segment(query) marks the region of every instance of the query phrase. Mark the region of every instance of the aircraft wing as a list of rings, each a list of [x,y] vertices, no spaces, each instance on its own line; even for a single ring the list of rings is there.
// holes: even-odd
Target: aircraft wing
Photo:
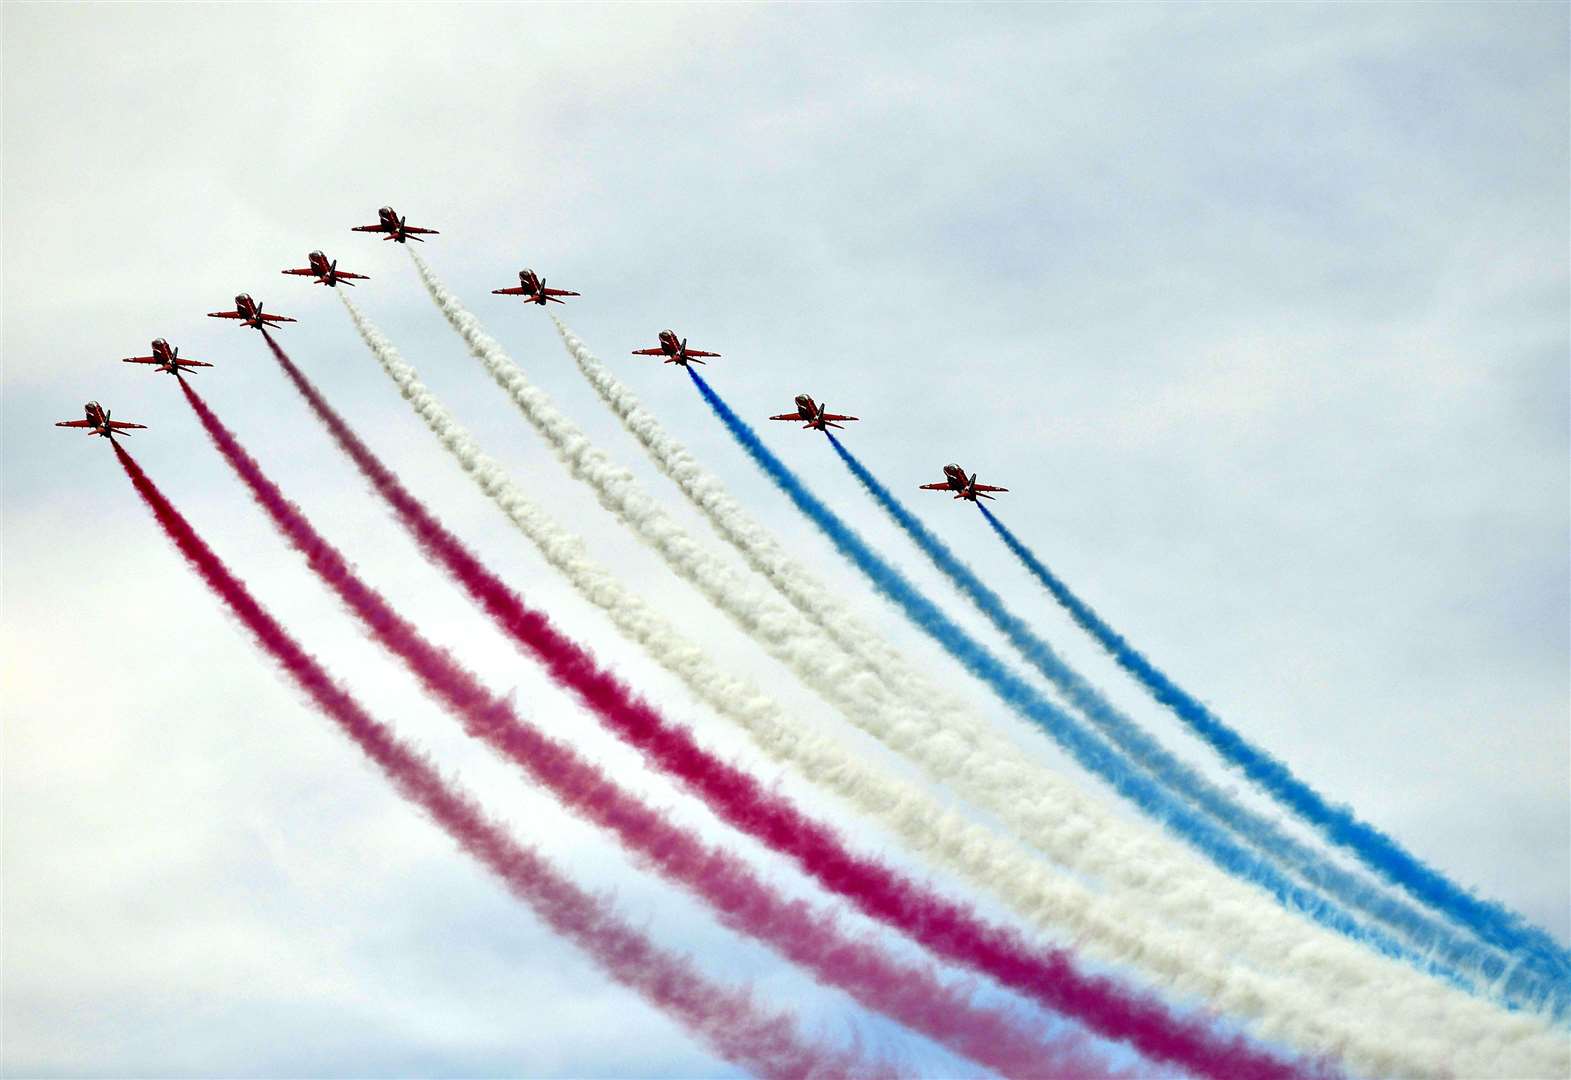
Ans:
[[[919,489],[936,490],[950,490],[951,486],[947,481],[942,482],[919,485]]]
[[[971,489],[979,492],[992,491],[1007,492],[1007,488],[982,484],[971,484]]]
[[[292,275],[315,276],[315,271],[308,268],[302,269],[287,269],[282,271],[283,274]],[[342,274],[338,276],[349,276]]]
[[[418,227],[404,226],[402,231],[409,234],[438,234],[439,230]]]
[[[122,362],[146,364],[156,364],[160,361],[154,357],[132,357],[130,358],[123,358]]]
[[[657,347],[631,351],[633,355],[641,355],[658,356],[665,355],[664,349]]]
[[[145,429],[146,425],[134,423],[109,420],[107,422],[110,428],[118,430],[123,429]]]
[[[208,317],[213,317],[233,319],[242,319],[247,317],[237,311],[220,312],[208,313]]]
[[[336,277],[340,279],[351,279],[364,280],[369,279],[367,275],[343,271],[335,271]]]
[[[572,291],[550,288],[546,288],[542,290],[547,296],[579,296],[582,294]]]
[[[279,315],[267,314],[261,314],[257,317],[268,324],[279,322],[296,322],[296,319]]]
[[[211,363],[185,359],[186,358],[176,358],[174,362],[177,367],[209,367],[213,366]]]
[[[773,416],[769,417],[770,420],[789,421],[800,421],[802,418],[799,413],[792,413]]]
[[[819,418],[827,422],[838,421],[855,421],[860,419],[857,417],[837,414],[823,413]]]
[[[714,352],[692,349],[687,349],[685,354],[689,357],[719,357],[721,354]]]
[[[351,231],[374,232],[381,232],[386,231],[380,223],[373,225],[352,227]]]
[[[533,293],[521,287],[516,287],[492,290],[493,294],[504,295],[534,295]]]
[[[70,421],[56,422],[54,426],[73,428],[87,428],[95,426],[88,421],[83,419]]]

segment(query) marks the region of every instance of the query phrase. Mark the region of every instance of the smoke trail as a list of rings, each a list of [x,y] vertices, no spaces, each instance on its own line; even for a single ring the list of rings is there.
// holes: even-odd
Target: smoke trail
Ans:
[[[791,1013],[758,1009],[746,988],[731,988],[708,980],[685,958],[661,949],[621,920],[605,901],[582,891],[531,848],[518,844],[504,829],[483,814],[468,795],[446,784],[432,765],[373,718],[263,609],[121,446],[115,442],[115,452],[136,489],[183,556],[279,666],[385,774],[402,796],[423,809],[463,850],[483,864],[554,931],[581,947],[608,975],[678,1020],[711,1049],[738,1066],[779,1077],[842,1075],[843,1070],[868,1071],[868,1064],[808,1043],[800,1036]]]
[[[380,595],[355,575],[344,556],[324,539],[266,475],[189,386],[182,383],[187,398],[216,446],[290,543],[304,554],[317,577],[334,590],[378,642],[403,661],[431,692],[462,720],[467,731],[507,757],[570,808],[612,832],[636,855],[716,908],[727,925],[762,940],[827,983],[843,988],[863,1003],[989,1067],[1010,1074],[1045,1068],[1055,1072],[1106,1072],[1106,1067],[1075,1041],[1045,1041],[1012,1013],[973,1004],[969,994],[946,986],[930,968],[896,963],[873,943],[838,931],[828,913],[783,898],[737,857],[700,842],[623,789],[567,744],[550,738],[518,717],[509,699],[493,697],[451,654],[432,645]],[[1205,1026],[1157,1028],[1149,1032],[1135,1024],[1127,1036],[1180,1055],[1193,1054],[1197,1063],[1216,1076],[1241,1063],[1254,1075],[1291,1075],[1291,1071],[1247,1048],[1207,1043]],[[961,934],[960,919],[939,910],[937,898],[923,898],[931,905],[929,913],[939,933]],[[1085,981],[1082,992],[1094,1006],[1113,992]],[[426,514],[429,534],[455,548],[459,544]],[[276,358],[297,381],[304,378],[269,337]],[[602,681],[592,702],[604,715],[609,686]],[[574,665],[565,643],[552,674]],[[975,947],[990,946],[1008,958],[1007,944],[986,940]],[[550,631],[542,616],[522,611],[522,617]],[[1050,977],[1067,975],[1060,963],[1043,967]],[[813,829],[813,823],[796,819],[784,827]],[[1214,1064],[1204,1056],[1209,1049],[1226,1055]],[[756,786],[755,812],[762,812],[762,789]],[[848,856],[837,870],[849,874],[854,861]],[[399,485],[400,501],[419,507]],[[487,596],[487,607],[502,603],[502,597]],[[466,574],[485,573],[470,564]]]
[[[741,726],[766,753],[848,800],[860,811],[895,831],[914,849],[1001,897],[1023,916],[1041,926],[1067,929],[1083,947],[1107,960],[1139,964],[1185,994],[1201,993],[1217,1008],[1236,1017],[1268,1018],[1276,1035],[1311,1053],[1343,1054],[1354,1068],[1375,1075],[1424,1071],[1393,1052],[1388,1028],[1370,1025],[1368,1016],[1336,1015],[1342,1003],[1328,999],[1306,1011],[1305,996],[1273,975],[1250,971],[1157,925],[1143,909],[1095,895],[1065,875],[1057,874],[990,832],[941,807],[922,790],[870,767],[844,746],[792,724],[780,707],[752,685],[721,672],[702,648],[682,639],[676,630],[583,553],[586,546],[529,501],[498,464],[482,453],[389,342],[347,298],[341,297],[370,351],[426,424],[478,484],[586,598],[601,606],[621,630],[722,715]]]
[[[842,647],[864,661],[898,694],[903,688],[918,701],[933,703],[938,696],[932,686],[869,630],[859,624],[848,610],[737,504],[717,478],[707,472],[614,375],[553,314],[553,322],[581,373],[660,467],[725,538],[801,612],[824,628]],[[1504,974],[1505,964],[1493,953],[1454,939],[1449,931],[1324,859],[1269,820],[1236,803],[1149,738],[1041,645],[1042,667],[1121,748],[1273,857],[1279,858],[1318,885],[1388,921],[1415,940],[1422,950],[1443,946],[1442,958],[1455,966],[1480,969],[1488,979]],[[1520,988],[1530,997],[1543,986],[1527,976]],[[946,701],[940,711],[959,711],[958,705]]]
[[[1279,760],[1256,747],[1173,682],[1130,645],[1041,562],[985,505],[977,504],[984,517],[1008,547],[1083,629],[1090,633],[1117,662],[1226,759],[1237,766],[1281,804],[1318,828],[1329,841],[1353,851],[1362,861],[1390,881],[1502,948],[1527,952],[1564,976],[1571,958],[1549,935],[1498,903],[1480,899],[1419,860],[1378,829],[1357,819],[1346,807],[1332,805]]]
[[[1280,1075],[1287,1067],[1238,1039],[1220,1038],[1205,1025],[1176,1020],[1159,1002],[1129,992],[1109,980],[1087,977],[1064,952],[1036,947],[1016,933],[986,925],[974,912],[919,886],[875,860],[852,855],[837,833],[805,815],[746,773],[699,746],[685,727],[671,723],[596,665],[590,656],[556,631],[544,616],[532,611],[414,498],[295,369],[290,373],[312,407],[432,559],[454,576],[509,636],[544,662],[554,679],[575,691],[618,736],[641,750],[649,761],[701,797],[722,819],[796,861],[803,870],[870,916],[906,933],[937,954],[982,972],[1051,1009],[1069,1013],[1100,1034],[1126,1041],[1149,1058],[1216,1075]],[[186,393],[214,440],[280,524],[302,548],[326,545],[297,512],[289,513],[282,497],[189,387]]]
[[[755,433],[719,398],[696,371],[688,370],[689,376],[730,433],[779,488],[885,593],[1011,706],[1064,734],[1064,745],[1141,806],[1161,807],[1156,819],[1179,829],[1223,867],[1268,885],[1292,906],[1313,902],[1271,868],[1240,849],[1207,822],[1197,820],[1144,779],[1112,766],[1108,749],[1091,733],[1067,723],[1062,714],[947,618],[859,538],[759,441]],[[1209,874],[1200,879],[1165,848],[1147,843],[1139,857],[1127,851],[1098,864],[1098,871],[1109,876],[1123,874],[1126,881],[1161,904],[1182,880],[1198,890],[1172,909],[1175,916],[1192,925],[1205,924],[1224,941],[1230,933],[1235,944],[1271,927],[1259,943],[1275,938],[1277,954],[1261,954],[1258,962],[1274,968],[1290,952],[1307,946],[1302,927],[1283,920],[1284,910],[1261,905],[1239,883]],[[1520,1039],[1542,1046],[1543,1061],[1571,1059],[1536,1018],[1509,1016],[1425,978],[1403,977],[1376,956],[1316,935],[1308,974],[1324,976],[1329,969],[1319,967],[1336,955],[1343,992],[1369,979],[1391,986],[1400,979],[1405,1001],[1422,994],[1451,1032],[1464,1014],[1471,1017],[1503,1047]],[[1003,812],[1039,791],[1050,776],[1044,771],[1013,768],[1006,746],[997,747],[978,768],[986,770],[982,789],[967,790],[975,798],[989,785],[1000,785],[1005,798],[984,803]],[[1091,832],[1099,835],[1117,827],[1109,816],[1082,801],[1081,812],[1101,819]],[[1346,917],[1321,907],[1303,912],[1319,921],[1347,925]],[[1235,902],[1233,914],[1218,921],[1224,895]],[[1352,925],[1353,932],[1394,951],[1393,945]],[[1469,1042],[1459,1041],[1459,1053],[1475,1049]],[[1499,1069],[1498,1059],[1485,1058],[1491,1071]],[[972,724],[965,734],[979,737]]]
[[[1554,991],[1528,970],[1509,970],[1498,955],[1470,941],[1460,939],[1449,929],[1341,868],[1267,818],[1245,808],[1161,746],[1059,658],[1052,648],[1004,605],[1003,600],[910,513],[832,433],[825,432],[832,447],[861,485],[930,559],[977,606],[1011,643],[1122,751],[1150,771],[1155,778],[1279,862],[1284,863],[1340,901],[1360,907],[1410,936],[1422,953],[1456,970],[1481,972],[1486,982],[1496,980],[1511,995],[1536,1004]],[[1565,1004],[1564,989],[1555,994],[1556,1006]]]
[[[1440,1060],[1482,1075],[1500,1073],[1505,1059],[1523,1062],[1518,1070],[1539,1071],[1566,1056],[1558,1043],[1543,1050],[1541,1024],[1513,1017],[1309,927],[1223,875],[1216,874],[1144,829],[1131,827],[1052,772],[1024,766],[1014,746],[961,713],[943,716],[905,707],[859,665],[848,664],[812,624],[731,575],[720,562],[701,550],[641,491],[627,471],[617,468],[533,386],[416,254],[411,253],[425,287],[456,332],[576,477],[591,485],[602,503],[723,612],[853,722],[920,765],[939,784],[958,784],[970,799],[986,807],[1062,864],[1117,887],[1104,903],[1121,904],[1132,920],[1158,919],[1191,928],[1195,946],[1291,977],[1305,985],[1305,1000],[1326,1001],[1386,1025],[1405,1023],[1406,1039],[1392,1041],[1416,1061]],[[1446,1043],[1436,1042],[1436,1030],[1452,1033]],[[1426,1071],[1423,1067],[1379,1071]]]

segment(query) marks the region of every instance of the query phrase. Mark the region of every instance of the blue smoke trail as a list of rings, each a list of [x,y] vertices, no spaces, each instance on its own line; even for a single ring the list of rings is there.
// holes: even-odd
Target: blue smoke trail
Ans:
[[[1507,971],[1503,959],[1335,864],[1263,816],[1243,806],[1159,744],[1058,657],[1054,650],[1006,607],[1001,598],[908,511],[831,433],[825,432],[832,446],[852,474],[929,558],[991,621],[1036,669],[1056,684],[1075,707],[1120,749],[1162,783],[1273,858],[1287,865],[1340,901],[1370,913],[1407,933],[1422,949],[1463,970],[1476,970],[1492,981]],[[1550,996],[1558,1005],[1571,1005],[1571,985],[1551,992],[1534,973],[1558,979],[1564,974],[1556,967],[1535,963],[1537,955],[1528,955],[1521,967],[1512,968],[1507,991],[1537,1001]]]
[[[688,374],[708,404],[739,444],[781,490],[881,592],[1017,712],[1041,726],[1083,766],[1112,785],[1119,793],[1201,852],[1223,871],[1268,890],[1283,906],[1302,913],[1338,933],[1445,978],[1471,992],[1474,986],[1454,971],[1414,955],[1386,934],[1361,926],[1336,905],[1292,882],[1285,874],[1233,840],[1217,826],[1199,817],[1142,774],[1132,771],[1103,740],[1061,711],[955,624],[896,570],[874,553],[842,520],[804,487],[795,475],[760,442],[755,432],[726,405],[700,375],[689,366]]]
[[[1001,598],[908,511],[832,433],[826,433],[832,446],[853,475],[928,557],[996,626],[1036,669],[1058,686],[1077,710],[1093,722],[1112,743],[1162,783],[1268,855],[1290,867],[1341,902],[1370,913],[1407,933],[1419,948],[1462,970],[1476,970],[1492,981],[1507,972],[1505,960],[1333,863],[1266,817],[1243,806],[1167,750],[1071,668],[1019,618],[1007,609]],[[1547,989],[1527,971],[1514,970],[1510,990],[1538,1001]]]
[[[1499,904],[1476,897],[1402,848],[1394,839],[1356,817],[1348,808],[1330,804],[1279,760],[1257,748],[1174,683],[1131,646],[1042,563],[985,505],[977,504],[987,521],[1024,565],[1084,629],[1131,674],[1211,746],[1288,809],[1316,827],[1328,841],[1348,849],[1379,875],[1503,949],[1526,953],[1560,979],[1571,973],[1571,957],[1546,933]]]
[[[1492,981],[1506,974],[1508,967],[1499,956],[1336,865],[1262,815],[1244,807],[1160,745],[1061,660],[1052,648],[1006,607],[1001,598],[908,511],[831,433],[826,433],[834,450],[861,484],[931,560],[996,626],[1038,671],[1055,683],[1084,715],[1121,750],[1164,784],[1267,854],[1288,865],[1344,903],[1369,912],[1408,933],[1423,950],[1462,970],[1476,970]],[[1531,954],[1509,969],[1505,991],[1536,1003],[1545,1002],[1555,1011],[1571,1005],[1571,984],[1550,988],[1539,975],[1560,979],[1560,970],[1537,963]]]

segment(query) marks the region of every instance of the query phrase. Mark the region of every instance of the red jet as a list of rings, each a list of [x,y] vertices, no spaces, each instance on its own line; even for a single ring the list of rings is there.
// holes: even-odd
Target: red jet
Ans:
[[[322,251],[309,252],[307,268],[287,269],[281,272],[288,275],[311,276],[316,278],[316,283],[335,287],[341,281],[352,286],[354,280],[366,280],[369,276],[345,271],[341,272],[336,270],[337,260],[329,261]]]
[[[156,365],[159,371],[170,373],[180,377],[182,370],[214,366],[209,363],[180,358],[177,347],[172,349],[165,339],[159,338],[151,342],[152,356],[124,358],[122,362]]]
[[[773,416],[768,419],[783,421],[799,421],[804,423],[804,429],[827,430],[828,427],[844,427],[834,421],[857,421],[858,417],[828,413],[825,406],[816,404],[809,395],[802,394],[794,397],[798,412]]]
[[[665,356],[665,363],[674,363],[685,366],[691,361],[695,363],[705,363],[697,357],[718,357],[722,354],[700,350],[688,349],[685,338],[679,340],[673,331],[663,330],[658,335],[659,347],[632,351],[632,355]]]
[[[57,422],[55,426],[61,427],[90,429],[89,435],[97,435],[109,438],[112,442],[114,435],[125,433],[127,429],[145,429],[146,425],[110,420],[110,412],[102,407],[98,402],[88,402],[84,407],[85,419],[79,420]]]
[[[968,477],[960,465],[952,463],[944,466],[943,470],[946,478],[943,482],[920,485],[920,489],[954,491],[954,499],[963,499],[975,502],[980,498],[993,499],[987,492],[1005,492],[1008,488],[977,484],[975,472]]]
[[[517,287],[493,290],[493,294],[524,297],[526,303],[535,303],[545,307],[548,302],[566,303],[558,297],[569,296],[579,296],[579,293],[565,290],[545,288],[544,279],[537,276],[533,270],[526,268],[519,272],[520,285]]]
[[[262,329],[277,323],[298,321],[293,318],[277,315],[264,314],[261,305],[253,300],[248,294],[240,294],[235,297],[235,311],[208,313],[208,317],[243,320],[245,326]]]
[[[372,232],[388,234],[383,239],[404,243],[410,238],[423,242],[422,236],[414,234],[437,234],[439,230],[407,226],[405,217],[401,217],[390,207],[384,206],[378,210],[379,222],[374,225],[352,227],[352,231]]]

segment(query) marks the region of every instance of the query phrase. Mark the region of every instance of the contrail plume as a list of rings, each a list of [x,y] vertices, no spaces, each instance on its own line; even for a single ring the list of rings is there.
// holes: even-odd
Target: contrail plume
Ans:
[[[979,971],[1048,1008],[1067,1013],[1101,1035],[1125,1041],[1148,1058],[1215,1075],[1264,1075],[1294,1070],[1237,1038],[1219,1038],[1205,1025],[1175,1019],[1161,1003],[1080,971],[1068,954],[1034,945],[1016,932],[988,925],[972,909],[949,901],[876,860],[851,854],[839,834],[809,817],[747,773],[699,746],[688,729],[670,722],[596,665],[592,657],[558,632],[482,564],[407,491],[301,375],[290,374],[339,443],[434,561],[447,570],[510,637],[542,661],[557,682],[572,689],[619,737],[638,748],[650,762],[702,798],[719,817],[790,858],[825,887],[851,901],[860,911],[910,936],[936,954]]]
[[[872,767],[844,746],[792,723],[785,711],[752,685],[719,669],[702,648],[684,639],[665,619],[584,554],[585,545],[527,499],[498,463],[486,456],[425,386],[389,340],[346,297],[343,301],[369,350],[421,418],[467,472],[582,595],[603,608],[621,631],[723,716],[739,725],[766,753],[847,800],[861,812],[896,832],[910,847],[976,885],[992,891],[1026,919],[1046,929],[1065,929],[1085,948],[1106,960],[1138,964],[1185,994],[1202,993],[1213,1006],[1236,1017],[1268,1018],[1274,1035],[1312,1054],[1342,1055],[1357,1070],[1374,1073],[1413,1072],[1414,1065],[1393,1055],[1388,1031],[1369,1025],[1367,1016],[1334,1018],[1331,1003],[1306,1018],[1301,994],[1273,974],[1243,969],[1216,953],[1199,950],[1134,907],[1110,903],[989,831],[946,809],[919,788]]]
[[[1401,847],[1394,839],[1356,817],[1348,808],[1330,803],[1279,760],[1254,745],[1172,681],[1131,645],[1070,589],[985,506],[977,504],[983,516],[1016,557],[1074,619],[1130,674],[1226,759],[1291,812],[1315,826],[1328,841],[1354,852],[1366,865],[1396,885],[1503,949],[1528,954],[1562,979],[1571,969],[1571,958],[1553,938],[1502,905],[1473,895]]]
[[[916,701],[930,704],[942,700],[922,675],[864,626],[729,495],[723,484],[700,464],[554,314],[552,320],[581,373],[658,465],[757,572],[766,577],[795,608],[826,630],[842,647],[864,661],[896,693],[906,690]],[[1455,938],[1451,932],[1327,860],[1268,819],[1237,803],[1146,735],[1041,643],[1032,659],[1065,690],[1070,699],[1122,749],[1168,784],[1267,854],[1302,874],[1306,880],[1400,928],[1424,954],[1434,952],[1441,960],[1504,986],[1511,979],[1529,1000],[1543,996],[1543,984],[1524,971],[1504,978],[1505,962],[1489,950]],[[963,707],[949,700],[939,710],[957,713]]]
[[[840,931],[829,912],[785,898],[761,879],[746,862],[672,824],[564,742],[550,738],[518,716],[508,698],[495,697],[451,653],[435,646],[354,573],[348,562],[286,498],[188,384],[184,392],[212,441],[278,528],[377,641],[400,659],[473,735],[509,759],[566,806],[613,833],[636,856],[713,907],[730,927],[760,939],[828,984],[970,1058],[1007,1074],[1050,1067],[1054,1072],[1108,1071],[1078,1040],[1044,1040],[1014,1011],[978,1005],[969,992],[945,983],[930,966],[899,963],[870,939]],[[633,722],[608,704],[615,690],[606,679],[586,679],[587,660],[551,630],[544,617],[520,608],[515,614],[556,641],[548,665],[559,682],[575,666],[575,678],[593,687],[587,702],[604,717]],[[424,516],[428,542],[449,547],[469,578],[485,575],[470,555],[399,486],[395,494],[407,510]],[[1178,1026],[1155,1032],[1149,1041],[1163,1047],[1160,1036],[1186,1035],[1174,1053],[1206,1051],[1204,1025],[1193,1031]],[[966,926],[957,913],[939,910],[936,896],[929,911],[935,934],[963,934]],[[870,866],[847,855],[833,870],[863,876],[861,886],[870,893],[876,881]],[[753,782],[751,792],[738,790],[737,801],[755,814],[764,812],[765,789]],[[304,377],[269,337],[276,358],[298,385]],[[816,826],[798,815],[770,826],[811,830]],[[981,938],[972,947],[1004,950],[1008,944]],[[487,595],[487,607],[505,603],[505,595]],[[827,849],[834,838],[820,826],[819,840]],[[1239,1047],[1232,1056],[1249,1062],[1248,1047]],[[369,461],[394,484],[398,482],[373,458]],[[1053,975],[1065,975],[1060,964],[1049,969]],[[1291,1075],[1281,1069],[1258,1075]],[[1227,1066],[1207,1070],[1221,1076]]]
[[[686,958],[659,948],[621,919],[605,900],[582,891],[533,849],[514,840],[507,830],[486,816],[466,793],[449,785],[423,755],[407,746],[365,711],[253,597],[120,445],[114,449],[132,484],[183,557],[291,680],[374,762],[404,798],[421,808],[467,853],[494,873],[514,896],[529,906],[553,931],[581,947],[609,976],[675,1018],[706,1046],[735,1065],[767,1075],[786,1078],[806,1075],[828,1077],[874,1071],[870,1064],[806,1041],[789,1011],[760,1009],[747,989],[711,982]]]
[[[1500,1073],[1502,1057],[1542,1064],[1543,1053],[1519,1045],[1539,1027],[1515,1028],[1520,1020],[1318,932],[1141,827],[1129,825],[1051,772],[1023,765],[1013,745],[963,714],[941,717],[906,706],[794,611],[736,579],[699,548],[637,487],[630,475],[615,466],[534,387],[417,255],[415,263],[433,300],[473,353],[578,478],[590,484],[603,504],[737,624],[860,727],[919,764],[937,783],[958,786],[971,801],[987,808],[1054,859],[1112,887],[1108,903],[1123,903],[1133,919],[1190,927],[1197,947],[1294,979],[1310,999],[1390,1026],[1399,1023],[1407,1038],[1393,1041],[1418,1064],[1391,1072],[1448,1071],[1463,1056],[1483,1073]],[[1437,1039],[1435,1031],[1456,1032],[1455,1038]]]
[[[1009,744],[962,714],[949,718],[948,728],[961,730],[973,754],[955,754],[954,731],[936,728],[933,738],[949,736],[946,775],[957,782],[973,772],[978,782],[965,793],[1011,822],[1022,822],[1022,810],[1036,810],[1037,822],[1026,833],[1046,845],[1058,841],[1052,854],[1106,881],[1121,882],[1167,908],[1174,921],[1207,934],[1224,947],[1247,950],[1263,968],[1288,968],[1346,1002],[1354,987],[1378,988],[1389,995],[1380,1016],[1389,1023],[1395,1011],[1411,1006],[1450,1033],[1476,1022],[1478,1037],[1504,1040],[1491,1045],[1527,1047],[1541,1069],[1547,1061],[1571,1063],[1564,1046],[1537,1017],[1511,1015],[1416,971],[1304,924],[1289,910],[1267,903],[1241,880],[1207,872],[1170,845],[1126,829],[1100,806],[1080,798],[1074,810],[1097,824],[1086,828],[1090,836],[1114,842],[1092,845],[1082,833],[1067,851],[1051,824],[1066,808],[1032,804],[1057,783],[1051,771],[1021,765]],[[876,554],[776,458],[695,371],[688,374],[735,439],[781,490],[889,597],[1009,704],[1032,710],[1035,719],[1056,723],[1062,714],[949,620]],[[1271,868],[1240,849],[1208,823],[1196,820],[1143,778],[1110,770],[1127,792],[1162,808],[1158,821],[1179,821],[1215,852],[1297,898],[1299,891]],[[1092,732],[1062,725],[1067,748],[1082,750],[1089,765],[1106,768],[1107,749]],[[1485,1056],[1476,1067],[1498,1072],[1498,1056]],[[1476,1047],[1467,1035],[1456,1040],[1463,1055]],[[1301,949],[1306,963],[1285,959]],[[1303,913],[1324,918],[1323,909]]]
[[[1340,902],[1361,909],[1403,932],[1416,947],[1419,954],[1495,985],[1511,997],[1535,1004],[1564,1005],[1565,987],[1557,991],[1528,969],[1512,967],[1490,949],[1458,936],[1453,930],[1345,870],[1265,816],[1248,809],[1168,751],[1059,658],[1053,648],[1007,608],[1002,599],[911,514],[832,433],[826,433],[830,445],[855,478],[889,516],[1037,670],[1058,686],[1068,700],[1129,758],[1144,768],[1157,780],[1277,862],[1289,868]]]

